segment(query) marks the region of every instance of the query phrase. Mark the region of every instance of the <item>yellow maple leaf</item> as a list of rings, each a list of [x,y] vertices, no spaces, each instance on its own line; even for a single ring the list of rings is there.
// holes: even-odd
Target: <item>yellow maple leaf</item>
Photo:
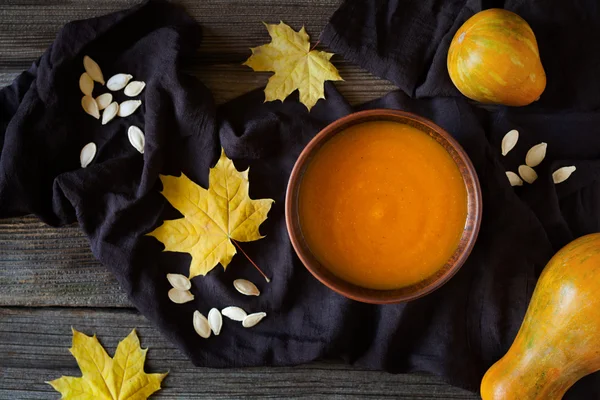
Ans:
[[[271,76],[265,89],[265,101],[283,100],[298,88],[300,96],[300,101],[310,110],[320,98],[324,98],[324,81],[329,80],[335,81],[342,80],[336,68],[329,61],[334,54],[310,49],[309,37],[304,28],[297,32],[281,21],[280,24],[265,24],[269,34],[272,39],[271,43],[257,47],[251,48],[252,54],[244,64],[256,71],[276,73]]]
[[[179,177],[160,175],[163,186],[162,194],[175,208],[183,214],[184,218],[166,221],[160,226],[148,235],[155,237],[165,245],[165,251],[182,252],[189,253],[192,257],[189,276],[190,279],[198,275],[205,275],[220,262],[225,269],[237,251],[231,241],[248,242],[260,239],[259,226],[265,220],[273,202],[272,199],[251,200],[249,194],[248,169],[242,172],[238,171],[222,149],[220,158],[215,166],[209,171],[209,190],[205,189],[195,183],[183,174]]]
[[[141,400],[146,399],[161,388],[161,383],[167,373],[148,374],[144,372],[144,366],[147,349],[141,349],[139,339],[134,329],[127,337],[119,343],[113,359],[108,355],[95,336],[90,337],[72,328],[73,334],[73,339],[70,351],[77,361],[83,377],[74,377],[64,376],[48,383],[62,395],[61,399],[70,400]]]

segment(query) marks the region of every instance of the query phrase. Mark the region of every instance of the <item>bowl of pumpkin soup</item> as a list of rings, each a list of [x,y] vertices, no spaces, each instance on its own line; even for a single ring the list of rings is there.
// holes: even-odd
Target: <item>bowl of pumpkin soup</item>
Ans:
[[[482,206],[481,191],[474,167],[463,149],[447,132],[429,120],[410,113],[392,110],[371,110],[352,114],[329,125],[311,140],[300,155],[292,171],[287,190],[285,207],[287,228],[294,248],[303,264],[322,283],[346,297],[368,303],[399,303],[422,297],[443,285],[460,269],[471,251],[479,230]]]

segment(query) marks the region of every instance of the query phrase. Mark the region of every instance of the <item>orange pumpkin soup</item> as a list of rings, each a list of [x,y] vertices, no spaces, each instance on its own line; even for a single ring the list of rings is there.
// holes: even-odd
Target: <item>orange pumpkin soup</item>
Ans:
[[[427,134],[410,126],[394,122],[377,121],[357,124],[335,135],[320,148],[310,162],[303,176],[299,191],[299,212],[300,224],[306,243],[320,263],[338,277],[362,287],[384,290],[405,287],[428,278],[441,268],[456,250],[465,225],[467,213],[467,194],[465,185],[457,166],[445,149]]]

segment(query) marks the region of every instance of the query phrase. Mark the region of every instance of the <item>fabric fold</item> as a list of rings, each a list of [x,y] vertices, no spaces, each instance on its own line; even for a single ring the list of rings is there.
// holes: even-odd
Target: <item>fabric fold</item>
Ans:
[[[461,21],[483,5],[473,1],[356,1],[345,1],[321,37],[340,55],[365,67],[375,74],[395,81],[401,89],[365,105],[351,106],[330,82],[326,84],[326,100],[320,100],[309,114],[295,93],[283,102],[266,102],[260,88],[216,108],[209,90],[184,72],[200,40],[200,28],[182,9],[161,1],[151,1],[119,13],[69,24],[39,61],[0,94],[0,218],[32,213],[54,226],[77,221],[89,239],[93,254],[111,270],[133,304],[198,366],[223,368],[268,365],[294,365],[320,359],[337,359],[363,367],[394,372],[429,372],[475,392],[486,369],[506,352],[518,330],[540,271],[555,251],[575,237],[600,230],[600,125],[596,95],[589,95],[599,83],[592,75],[572,77],[573,109],[555,109],[566,100],[559,95],[566,82],[555,83],[555,65],[549,65],[549,90],[540,103],[528,108],[478,107],[457,94],[443,69],[444,47]],[[406,304],[378,306],[350,301],[320,284],[300,263],[287,236],[284,211],[286,185],[295,161],[307,143],[327,124],[354,111],[379,108],[401,109],[433,120],[459,141],[475,165],[483,193],[483,220],[476,246],[464,266],[449,282],[428,296]],[[241,254],[235,256],[225,272],[220,265],[206,275],[193,278],[194,301],[180,305],[169,302],[167,273],[189,274],[189,254],[165,252],[162,244],[148,234],[164,221],[182,216],[162,197],[159,175],[185,175],[206,189],[209,169],[218,159],[221,146],[240,171],[249,167],[250,197],[275,199],[267,220],[259,227],[264,239],[243,244],[244,251],[273,279],[268,285]],[[148,84],[140,96],[142,107],[130,117],[118,118],[104,126],[81,110],[78,82],[84,54],[97,60],[107,78],[116,73],[129,73]],[[265,311],[268,317],[250,330],[226,319],[221,334],[204,341],[192,328],[192,312],[234,305],[251,312]],[[532,144],[548,142],[548,152],[534,184],[511,188],[504,172],[518,168]],[[577,384],[568,396],[600,396],[600,376],[596,374]],[[257,298],[242,297],[231,285],[237,277],[252,280],[263,293]],[[522,132],[518,145],[505,158],[500,153],[502,136],[513,128]],[[127,128],[136,124],[145,134],[144,155],[128,144]],[[577,170],[568,181],[554,186],[551,171],[563,165],[577,165]],[[79,151],[89,141],[97,144],[97,154],[88,168],[80,168]],[[508,8],[542,13],[543,4],[507,3]],[[595,32],[600,26],[588,26],[593,16],[570,23]],[[552,19],[530,17],[534,29]],[[575,18],[583,12],[576,6],[565,15]],[[580,85],[585,77],[591,82],[588,88]],[[95,96],[106,90],[96,84]],[[541,53],[549,51],[545,38]]]

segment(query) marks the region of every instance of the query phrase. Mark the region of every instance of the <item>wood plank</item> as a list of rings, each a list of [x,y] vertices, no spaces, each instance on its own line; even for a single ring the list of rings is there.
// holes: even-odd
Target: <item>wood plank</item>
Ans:
[[[4,72],[0,72],[0,88],[1,88],[10,84],[13,80],[17,78],[21,71],[29,67],[22,67],[17,68]],[[0,63],[1,65],[1,60]]]
[[[87,238],[82,234],[77,225],[60,228],[49,227],[33,217],[0,220],[0,305],[37,306],[56,306],[125,307],[131,306],[111,273],[92,256]]]
[[[147,372],[171,371],[164,383],[164,389],[154,398],[175,399],[264,397],[269,398],[313,398],[319,396],[342,399],[375,398],[474,399],[479,397],[466,391],[446,385],[437,377],[426,375],[396,375],[334,363],[314,363],[297,367],[275,368],[218,369],[196,368],[155,330],[137,312],[130,310],[113,310],[0,308],[0,398],[21,399],[56,399],[56,392],[44,382],[64,375],[81,376],[76,364],[68,349],[71,344],[71,326],[89,335],[95,332],[111,356],[119,340],[126,336],[133,327],[137,328],[143,347],[149,347]]]
[[[267,0],[250,2],[221,0],[203,1],[186,0],[182,2],[190,14],[196,18],[204,28],[204,38],[200,48],[196,66],[190,71],[210,88],[219,104],[236,97],[251,90],[265,85],[270,73],[255,73],[241,64],[250,54],[249,47],[268,42],[269,37],[261,21],[274,22],[284,20],[297,29],[305,24],[314,42],[341,0],[318,1],[314,0],[299,1],[289,0],[275,2]],[[35,2],[11,1],[0,4],[0,18],[5,22],[0,29],[0,87],[9,84],[20,71],[27,69],[32,62],[37,59],[54,39],[59,29],[68,21],[96,16],[128,7],[138,2],[129,0],[102,1],[92,0],[79,1],[62,8],[55,0],[41,5]],[[390,83],[374,76],[337,56],[333,60],[345,81],[335,84],[352,104],[361,103],[381,96],[396,88]]]
[[[118,288],[115,280],[106,269],[93,259],[87,240],[75,226],[57,229],[46,226],[33,218],[22,219],[0,220],[0,295],[0,305],[10,305],[105,306],[122,307],[130,305]],[[212,90],[217,102],[222,103],[265,84],[269,74],[257,74],[240,65],[225,64],[204,67],[191,71]],[[371,78],[369,74],[347,63],[342,63],[340,70],[346,78],[345,82],[338,83],[337,86],[350,102],[356,103],[382,96],[394,87],[384,81]],[[0,79],[11,80],[17,77],[16,73],[0,73]]]
[[[125,307],[130,306],[108,271],[92,258],[87,241],[76,227],[57,229],[47,227],[30,218],[22,221],[0,221],[0,237],[4,238],[0,245],[0,305],[13,305],[100,306]],[[254,72],[240,64],[246,56],[251,42],[260,43],[268,39],[259,19],[263,11],[296,17],[307,15],[313,24],[310,28],[318,32],[325,23],[330,10],[322,7],[335,8],[337,1],[323,2],[306,1],[297,11],[289,6],[298,2],[283,2],[275,6],[269,1],[258,2],[251,10],[242,2],[229,5],[233,9],[230,20],[219,8],[221,1],[188,4],[191,12],[207,26],[207,53],[198,57],[202,62],[190,71],[210,88],[217,102],[222,103],[266,84],[269,74]],[[98,8],[89,7],[93,2],[87,0],[68,7],[51,8],[55,5],[38,6],[20,1],[4,2],[0,7],[0,16],[9,23],[0,27],[0,68],[7,71],[0,74],[0,85],[8,84],[39,55],[50,42],[61,25],[69,20],[97,15],[125,7],[132,2],[121,0],[109,3],[101,2]],[[394,89],[393,85],[337,57],[336,63],[346,81],[335,84],[351,103],[358,103],[379,97]],[[227,50],[235,62],[211,64],[215,60],[226,58]],[[17,22],[25,20],[27,25],[17,30]],[[239,33],[231,29],[232,24],[241,26]],[[233,47],[221,46],[225,43],[238,43]],[[253,17],[256,28],[249,26]],[[252,18],[244,18],[249,13]]]
[[[474,395],[445,385],[437,378],[428,376],[398,375],[367,371],[338,364],[313,364],[292,368],[264,368],[221,370],[195,368],[135,311],[125,308],[92,310],[88,308],[54,309],[0,308],[0,398],[39,399],[56,398],[56,393],[43,382],[64,375],[80,375],[75,363],[68,351],[71,325],[89,333],[97,332],[112,354],[117,342],[134,326],[138,327],[144,345],[150,347],[148,371],[171,370],[164,389],[156,398],[175,399],[260,397],[279,398],[313,398],[320,395],[329,398],[414,398],[475,399]],[[87,241],[75,225],[58,229],[45,226],[32,217],[0,221],[0,305],[53,305],[99,307],[129,307],[111,274],[91,256]],[[255,1],[251,2],[222,0],[203,1],[185,0],[183,4],[205,26],[205,38],[201,47],[198,65],[191,72],[202,80],[213,92],[216,100],[221,103],[265,84],[269,74],[256,74],[239,65],[248,55],[248,47],[267,42],[268,36],[259,21],[276,22],[281,18],[297,29],[304,23],[315,40],[340,0],[319,1],[311,0]],[[3,0],[0,8],[0,86],[8,84],[45,50],[63,24],[71,20],[92,17],[128,7],[138,0],[81,0],[77,2],[18,0]],[[346,81],[337,85],[351,103],[359,103],[383,95],[395,87],[338,58],[335,61]]]
[[[232,63],[227,64],[205,65],[195,67],[191,72],[211,90],[217,104],[221,104],[254,89],[264,87],[272,73],[257,73],[245,66],[241,65],[242,61],[236,64]],[[386,80],[375,77],[368,72],[336,56],[332,59],[344,80],[333,83],[350,104],[355,105],[381,97],[393,90],[398,89],[393,84]]]
[[[188,72],[195,76],[211,90],[217,104],[222,104],[254,89],[264,87],[271,73],[257,73],[240,63],[235,63],[207,65],[197,65]],[[396,88],[393,84],[383,79],[374,77],[368,72],[335,56],[334,61],[345,81],[335,82],[335,85],[350,103],[356,105],[383,96]],[[0,87],[10,84],[21,72],[29,67],[30,62],[21,67],[0,73]]]
[[[242,57],[248,54],[248,49],[269,39],[262,22],[278,23],[282,19],[296,29],[305,25],[308,32],[315,41],[331,15],[337,8],[342,0],[278,0],[264,0],[244,1],[217,0],[207,1],[185,0],[179,2],[204,28],[204,38],[200,51],[206,57],[210,55]],[[7,61],[34,59],[51,43],[60,27],[70,21],[98,16],[126,8],[138,3],[138,0],[114,0],[110,1],[82,0],[71,2],[66,7],[64,2],[59,0],[40,1],[6,0],[0,4],[0,19],[4,22],[0,27],[0,60]]]

